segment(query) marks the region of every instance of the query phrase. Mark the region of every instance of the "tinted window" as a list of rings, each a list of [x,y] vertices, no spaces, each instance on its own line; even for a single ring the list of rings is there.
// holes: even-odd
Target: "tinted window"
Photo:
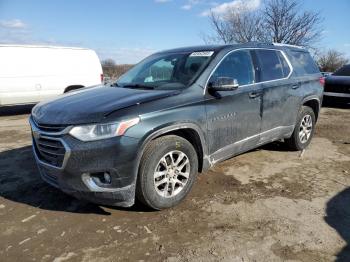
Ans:
[[[282,69],[284,77],[288,77],[290,73],[291,70],[283,54],[281,53],[283,52],[277,52],[279,58],[282,65]]]
[[[280,53],[280,52],[273,50],[257,50],[256,52],[260,66],[260,70],[261,74],[260,77],[260,81],[268,81],[273,80],[280,79],[285,77],[284,74],[283,66],[280,60],[278,53]]]
[[[198,56],[190,57],[192,56],[188,57],[184,66],[184,72],[188,72],[189,74],[193,73],[195,74],[203,64],[205,64],[208,59],[208,57],[202,56],[204,57]]]
[[[239,51],[235,51],[230,54],[223,60],[214,73],[211,79],[211,81],[218,77],[229,77],[237,80],[239,85],[245,85],[254,83],[254,69],[251,58],[249,50],[241,50]]]
[[[304,51],[298,51],[292,50],[288,52],[290,53],[289,57],[291,62],[294,69],[298,75],[303,75],[319,73],[319,70],[316,64],[309,53]]]
[[[342,76],[350,76],[350,64],[349,64],[347,65],[346,65],[337,70],[333,75]]]
[[[169,89],[177,89],[184,88],[190,85],[195,78],[200,74],[210,61],[214,55],[214,51],[206,51],[202,52],[193,52],[189,53],[185,52],[173,53],[163,53],[155,54],[145,59],[138,64],[118,79],[117,86],[122,87],[130,88],[130,86],[134,86],[136,88],[140,88]]]

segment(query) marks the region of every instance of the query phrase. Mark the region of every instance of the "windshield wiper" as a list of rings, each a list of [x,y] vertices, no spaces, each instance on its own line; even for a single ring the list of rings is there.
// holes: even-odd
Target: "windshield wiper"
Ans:
[[[113,82],[115,83],[111,83],[110,86],[113,87],[119,87],[121,86],[117,83],[119,82]]]
[[[146,89],[153,90],[154,88],[153,86],[138,84],[128,84],[121,86],[124,88],[132,88],[139,89],[137,88],[142,89]]]

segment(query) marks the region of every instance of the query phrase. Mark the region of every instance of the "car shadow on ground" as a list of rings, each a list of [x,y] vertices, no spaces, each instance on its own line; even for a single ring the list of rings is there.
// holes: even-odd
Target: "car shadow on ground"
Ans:
[[[98,205],[74,198],[51,186],[42,180],[36,165],[31,146],[23,147],[0,152],[0,196],[10,201],[24,204],[45,210],[69,212],[74,213],[91,213],[103,215],[110,215],[109,210],[133,212],[155,212],[138,202],[133,206],[129,208],[105,206]],[[282,142],[277,141],[253,150],[280,151],[290,151],[288,147]]]
[[[339,235],[343,238],[347,245],[335,256],[337,257],[336,261],[341,262],[350,261],[350,188],[347,188],[338,194],[328,201],[326,208],[326,215],[324,219],[327,223],[329,225],[337,231]]]
[[[81,200],[76,199],[47,184],[41,179],[32,152],[31,146],[24,147],[5,151],[0,153],[0,197],[15,202],[24,204],[45,210],[60,211],[76,213],[92,213],[102,215],[110,215],[111,213],[107,211],[101,206],[97,205]],[[108,207],[108,209],[127,210],[127,211],[144,212],[148,211],[141,204],[137,204],[131,208],[124,208]]]
[[[268,151],[285,152],[294,152],[282,141],[277,141],[263,145],[256,149],[254,150],[264,150]]]

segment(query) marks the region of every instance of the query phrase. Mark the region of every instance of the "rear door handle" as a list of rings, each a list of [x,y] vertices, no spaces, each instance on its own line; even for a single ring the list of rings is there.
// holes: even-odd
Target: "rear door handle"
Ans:
[[[294,84],[292,85],[292,89],[296,89],[300,87],[301,86],[298,82],[298,84]]]
[[[254,92],[250,92],[249,94],[249,98],[253,99],[261,96],[262,92],[252,91]]]

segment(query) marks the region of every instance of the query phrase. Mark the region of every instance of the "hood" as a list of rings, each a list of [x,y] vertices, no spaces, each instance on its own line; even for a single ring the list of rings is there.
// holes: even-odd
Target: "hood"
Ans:
[[[32,112],[32,116],[36,122],[40,124],[55,125],[83,124],[100,122],[105,117],[117,110],[136,105],[149,102],[166,97],[178,94],[180,90],[148,90],[132,89],[113,87],[101,87],[89,88],[65,94],[49,101],[40,103],[33,108]]]

